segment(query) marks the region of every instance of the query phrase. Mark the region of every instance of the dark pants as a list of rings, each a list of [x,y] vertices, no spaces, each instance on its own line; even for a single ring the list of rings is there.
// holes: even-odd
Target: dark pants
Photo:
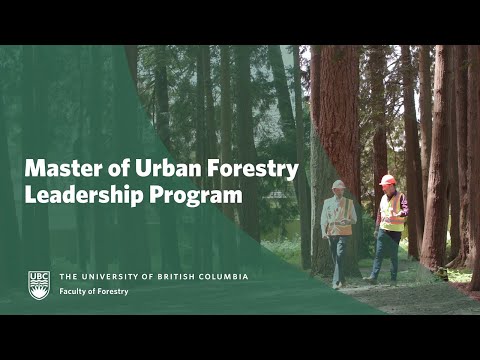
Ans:
[[[329,242],[331,254],[334,266],[333,285],[338,285],[339,282],[345,283],[344,268],[344,263],[346,247],[346,243],[348,236],[329,236]]]
[[[394,231],[390,231],[379,229],[377,238],[376,247],[376,253],[374,261],[373,266],[372,272],[370,277],[376,279],[380,271],[383,259],[385,256],[389,256],[391,260],[391,281],[397,281],[398,263],[398,251],[399,243],[401,236],[401,232]]]

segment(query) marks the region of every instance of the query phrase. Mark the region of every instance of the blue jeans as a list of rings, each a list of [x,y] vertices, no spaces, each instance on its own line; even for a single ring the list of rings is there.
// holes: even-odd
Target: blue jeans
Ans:
[[[376,279],[380,271],[383,259],[386,256],[390,256],[391,262],[391,281],[397,281],[398,263],[398,251],[399,243],[401,236],[401,232],[384,230],[385,229],[379,229],[376,244],[376,253],[374,261],[373,266],[372,272],[370,277]]]
[[[334,285],[338,285],[339,282],[345,283],[344,268],[344,262],[346,246],[346,243],[348,236],[329,236],[329,243],[332,259],[334,266],[334,273],[332,283]]]

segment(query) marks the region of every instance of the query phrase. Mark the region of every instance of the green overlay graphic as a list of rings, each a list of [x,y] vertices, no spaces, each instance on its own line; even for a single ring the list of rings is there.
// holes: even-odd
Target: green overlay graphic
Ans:
[[[180,192],[167,203],[164,195],[154,203],[149,202],[150,186],[160,186],[165,190],[189,192],[195,190],[221,190],[221,177],[152,176],[140,177],[134,171],[136,158],[161,163],[165,158],[170,163],[201,164],[205,176],[207,158],[221,158],[220,149],[212,146],[219,136],[221,123],[219,79],[214,79],[212,88],[195,86],[199,77],[195,70],[202,68],[201,75],[210,77],[209,69],[196,61],[199,57],[188,49],[180,54],[169,53],[168,64],[183,62],[186,73],[173,73],[166,65],[155,68],[155,85],[144,81],[151,68],[140,66],[133,73],[124,46],[5,46],[0,49],[0,202],[0,300],[0,314],[380,314],[384,313],[332,288],[330,280],[325,281],[276,255],[254,237],[272,233],[266,222],[274,224],[282,194],[295,194],[292,183],[283,179],[249,178],[230,177],[228,185],[230,190],[243,189],[243,203],[251,202],[254,192],[261,201],[270,201],[275,205],[254,208],[259,225],[253,235],[239,225],[239,217],[251,217],[251,213],[242,213],[239,204],[231,204],[236,209],[233,220],[225,215],[221,204],[203,203],[188,207],[186,198]],[[256,158],[250,158],[240,145],[244,138],[261,120],[256,112],[249,114],[240,107],[252,100],[236,90],[242,81],[242,52],[231,52],[230,76],[233,122],[232,135],[232,163],[269,162],[258,143]],[[100,203],[98,195],[92,203],[64,203],[40,203],[39,198],[52,199],[53,189],[62,193],[73,188],[73,196],[81,190],[90,191],[111,190],[113,185],[121,196],[132,196],[134,190],[142,190],[144,199],[133,208],[130,201]],[[104,165],[99,176],[25,176],[26,159],[45,159],[46,164],[70,164],[74,162]],[[29,271],[49,271],[49,292],[41,301],[30,294]],[[273,160],[277,163],[296,163],[296,146],[286,143]],[[130,159],[131,166],[127,176],[112,177],[106,172],[110,163],[122,164],[123,159]],[[323,193],[331,197],[330,184],[338,178],[331,166],[320,170],[329,177]],[[373,234],[373,219],[367,220],[358,202],[354,198],[358,217]],[[160,47],[157,54],[143,54],[147,65],[150,56],[161,64],[166,50]],[[272,182],[278,197],[263,193],[262,181]],[[168,101],[172,83],[180,94],[174,104]],[[47,283],[47,276],[40,276],[33,281],[40,287]],[[238,129],[243,119],[253,119],[248,129]],[[216,131],[211,133],[209,119],[214,119]],[[150,116],[152,103],[156,104],[155,117]],[[354,239],[359,244],[364,244],[361,233]],[[254,85],[250,93],[260,92],[259,85]],[[37,203],[25,203],[28,194]],[[140,81],[137,89],[132,74]],[[218,57],[213,66],[220,67]],[[347,188],[345,196],[353,198]]]

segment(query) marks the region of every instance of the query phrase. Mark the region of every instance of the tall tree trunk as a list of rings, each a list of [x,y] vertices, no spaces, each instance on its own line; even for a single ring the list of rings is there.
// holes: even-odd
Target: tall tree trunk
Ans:
[[[221,160],[222,164],[230,164],[233,162],[232,151],[232,115],[231,92],[231,84],[230,79],[231,75],[230,62],[230,49],[228,45],[220,45],[221,66],[220,72],[221,92]],[[224,214],[231,220],[234,221],[234,206],[225,202],[222,206]],[[222,190],[230,190],[233,186],[233,181],[232,177],[221,177]]]
[[[468,169],[467,177],[468,181],[468,200],[470,203],[470,213],[468,218],[470,223],[467,227],[470,231],[469,242],[469,250],[465,264],[468,268],[473,269],[475,259],[477,250],[476,243],[476,237],[480,236],[479,221],[480,213],[477,204],[480,199],[478,196],[479,188],[478,175],[480,170],[478,153],[480,153],[479,138],[480,133],[478,123],[479,111],[478,107],[479,77],[480,61],[478,45],[468,45],[468,55],[469,59],[468,64],[468,112],[467,116],[468,126],[467,130],[468,134],[467,145]]]
[[[479,71],[480,61],[480,46],[476,45],[474,46],[469,46],[469,54],[471,54],[473,70],[476,74],[476,87],[473,87],[472,102],[476,103],[477,111],[476,116],[471,118],[471,132],[469,135],[472,140],[472,149],[474,156],[472,158],[472,176],[471,180],[473,189],[474,189],[471,204],[479,205],[480,199],[480,195],[478,190],[480,187],[480,159],[478,155],[480,152],[480,144],[479,140],[480,130],[480,109],[479,111],[480,97]],[[470,285],[470,290],[475,291],[480,291],[480,223],[478,207],[473,205],[472,208],[476,209],[472,217],[473,221],[471,225],[472,229],[472,236],[473,240],[469,255],[472,261],[473,273],[472,279]]]
[[[324,150],[320,165],[321,175],[320,181],[321,201],[332,196],[331,184],[338,178],[343,180],[347,188],[346,196],[351,198],[359,204],[361,197],[359,191],[358,161],[359,143],[358,106],[359,76],[359,61],[358,50],[356,46],[324,46],[321,52],[320,83],[320,106],[319,117],[312,119],[318,131],[320,142]],[[355,244],[358,240],[357,236],[353,236],[347,245],[347,252],[345,268],[346,275],[359,276],[360,274],[356,261]],[[361,229],[354,225],[354,235],[361,234]],[[320,262],[324,262],[323,258],[319,260]]]
[[[268,45],[268,55],[272,70],[277,98],[278,109],[280,113],[280,124],[288,149],[294,149],[296,141],[295,122],[285,70],[283,59],[281,51],[280,45]],[[300,172],[294,181],[294,185],[297,202],[299,202],[299,190]],[[290,163],[294,163],[297,161],[296,152],[289,151],[287,161]],[[307,191],[307,205],[308,215],[310,218],[311,208],[311,200],[310,195]],[[303,186],[309,189],[309,186],[305,171],[302,177],[304,182]]]
[[[232,149],[232,115],[231,88],[230,49],[229,45],[220,45],[220,55],[221,59],[220,70],[221,104],[221,164],[233,164]],[[236,254],[237,250],[236,239],[231,237],[224,237],[220,244],[221,253],[220,258],[224,271],[232,273],[237,271],[237,263]],[[235,221],[234,216],[234,204],[223,203],[222,206],[223,213],[233,222]],[[232,177],[221,177],[221,190],[229,190],[233,189],[234,182]],[[225,226],[224,233],[228,233],[229,225],[226,221]]]
[[[421,167],[419,151],[418,131],[417,127],[414,96],[414,77],[409,45],[401,45],[402,73],[404,89],[404,106],[405,110],[404,115],[406,143],[407,191],[407,195],[409,202],[408,231],[409,245],[409,256],[417,260],[419,259],[419,248],[421,248],[421,239],[423,235],[424,217],[423,196],[419,193],[422,188]]]
[[[48,144],[48,89],[46,76],[48,47],[40,46],[24,46],[24,87],[23,103],[24,107],[23,136],[23,167],[27,158],[47,158]],[[50,238],[48,208],[48,204],[24,204],[22,222],[22,234],[25,252],[25,266],[27,270],[49,270],[51,265],[50,260]],[[47,181],[45,177],[25,179],[24,185],[31,184],[33,193],[47,189]]]
[[[212,89],[210,55],[210,45],[202,45],[201,48],[203,59],[204,85],[205,91],[205,104],[206,106],[205,117],[206,130],[205,159],[218,158],[217,141],[215,129],[214,106],[212,91]],[[217,233],[211,230],[216,228],[215,219],[212,212],[205,212],[204,220],[206,225],[205,232],[205,243],[204,272],[212,272],[213,261],[212,257],[213,253],[213,242],[217,243],[218,241]],[[206,177],[206,183],[205,188],[212,190],[219,188],[219,183],[220,179],[217,172],[212,179],[212,177]]]
[[[115,89],[114,111],[115,125],[115,152],[118,162],[122,162],[125,157],[133,159],[143,156],[138,139],[136,71],[137,65],[132,61],[138,57],[133,55],[133,49],[137,50],[137,46],[129,46],[125,49],[114,45],[113,50]],[[146,230],[145,217],[145,204],[139,204],[134,208],[130,208],[128,204],[118,204],[118,228],[120,240],[119,259],[120,271],[126,273],[134,273],[149,272],[151,267]],[[130,172],[128,178],[119,179],[119,186],[123,187],[127,181],[132,189],[140,187],[139,180]],[[140,283],[126,280],[124,286],[133,287]],[[125,74],[125,69],[129,69],[131,75]]]
[[[464,266],[467,257],[469,246],[469,232],[468,228],[469,224],[468,218],[470,202],[468,195],[468,188],[467,173],[468,169],[467,148],[468,139],[467,132],[467,78],[468,74],[467,51],[467,46],[463,45],[455,45],[454,52],[455,86],[456,131],[457,137],[457,156],[458,180],[460,203],[459,221],[460,237],[460,247],[457,257],[446,266],[455,268]]]
[[[310,250],[311,246],[309,234],[310,218],[308,211],[306,179],[304,159],[304,129],[302,103],[302,93],[300,71],[300,60],[299,45],[293,45],[294,75],[295,102],[296,132],[297,162],[299,164],[298,173],[298,198],[300,218],[301,248],[301,260],[303,269],[309,269],[311,266]]]
[[[137,88],[138,74],[137,70],[138,58],[138,46],[136,45],[125,45],[125,52],[129,69],[132,79],[135,88]]]
[[[156,101],[155,112],[155,129],[157,135],[167,150],[167,151],[171,151],[170,121],[168,89],[167,68],[167,62],[166,45],[157,45],[155,48],[155,60],[156,64],[155,69],[155,97]]]
[[[388,173],[387,158],[386,129],[385,110],[385,96],[384,79],[386,67],[386,59],[384,50],[384,46],[378,45],[370,46],[370,53],[368,65],[370,80],[371,95],[372,119],[375,127],[375,131],[373,141],[373,159],[375,202],[374,207],[374,215],[376,218],[383,192],[379,184],[383,176]]]
[[[430,160],[431,148],[432,126],[432,102],[431,81],[430,70],[431,64],[430,49],[430,45],[421,45],[419,55],[419,79],[420,87],[419,92],[420,114],[421,146],[422,183],[423,197],[424,204],[426,205],[428,189],[428,181]]]
[[[84,85],[84,81],[85,74],[82,68],[82,54],[83,46],[77,47],[77,56],[79,76],[79,99],[78,122],[78,134],[73,146],[73,150],[74,158],[83,163],[87,163],[91,160],[87,157],[88,147],[86,143],[88,129],[88,125],[85,119],[85,107],[83,99],[86,93]],[[78,236],[77,241],[77,254],[76,258],[79,269],[83,272],[87,272],[88,248],[88,229],[92,227],[88,224],[90,209],[83,204],[76,203],[75,208],[77,231]],[[87,189],[88,179],[82,177],[78,177],[74,179],[76,187],[80,189]],[[92,99],[96,99],[95,93],[89,92]],[[91,63],[91,74],[95,73],[95,69]]]
[[[29,45],[22,46],[22,60],[23,64],[22,79],[22,158],[22,173],[25,174],[25,160],[28,158],[34,158],[35,156],[33,149],[34,139],[35,134],[32,128],[32,124],[35,112],[34,105],[34,67],[33,63],[34,55],[33,46]],[[22,235],[25,265],[27,271],[32,265],[33,241],[35,232],[34,225],[34,205],[25,203],[25,193],[23,190],[22,195]],[[27,178],[22,176],[22,190],[27,185],[36,186],[36,178]]]
[[[235,46],[235,58],[237,74],[236,80],[237,90],[236,89],[237,96],[238,140],[239,162],[244,164],[248,163],[257,164],[256,152],[254,143],[252,109],[250,89],[250,46],[244,45]],[[258,186],[256,177],[250,177],[240,176],[240,189],[243,195],[243,199],[240,214],[240,222],[242,229],[254,239],[260,242],[258,210]]]
[[[207,154],[206,158],[218,158],[217,138],[216,134],[215,121],[214,104],[212,90],[211,68],[210,53],[210,46],[207,45],[202,46],[203,54],[204,79],[206,106],[206,120]],[[212,179],[210,176],[206,180],[211,183],[209,189],[216,189],[220,188],[220,177],[217,172]]]
[[[451,246],[448,261],[451,261],[457,257],[460,249],[460,230],[459,226],[460,220],[459,178],[458,169],[456,166],[449,166],[449,184],[450,206],[450,215],[451,219],[450,226],[450,230]],[[457,161],[458,151],[457,140],[456,109],[455,102],[456,102],[454,59],[454,47],[450,48],[452,56],[449,66],[451,89],[451,95],[449,100],[450,126],[451,131],[450,136],[449,156],[448,163],[453,165]]]
[[[103,163],[107,160],[105,156],[107,152],[106,139],[102,134],[103,120],[103,109],[102,104],[104,104],[103,73],[104,73],[101,53],[102,47],[94,45],[90,48],[91,64],[91,70],[89,111],[91,120],[90,124],[92,157],[92,163]],[[94,231],[91,240],[90,252],[91,254],[91,271],[99,273],[108,273],[108,249],[106,240],[108,237],[108,228],[110,221],[104,206],[96,203],[93,207],[93,223]],[[101,174],[95,181],[100,189],[107,188],[109,182],[108,178],[105,174]],[[108,283],[108,281],[97,280],[97,285],[105,287]]]
[[[166,45],[159,45],[155,47],[155,58],[156,62],[155,71],[155,96],[156,100],[155,113],[155,130],[157,136],[167,152],[171,152],[171,139],[168,88]],[[162,229],[161,234],[161,247],[162,269],[166,272],[176,272],[180,271],[180,258],[178,244],[177,221],[177,213],[175,207],[167,207],[163,204],[160,204],[155,207],[159,216],[160,225]],[[159,147],[158,152],[159,157],[165,156],[164,152]]]
[[[2,176],[0,176],[0,216],[0,227],[1,231],[0,242],[0,293],[4,290],[21,286],[24,274],[22,267],[22,260],[20,256],[20,249],[21,243],[20,238],[14,193],[14,189],[11,176],[11,170],[8,145],[8,130],[3,109],[3,103],[2,90],[0,86],[0,169],[2,169]]]
[[[312,257],[311,266],[311,275],[331,273],[333,264],[329,252],[329,247],[328,242],[323,240],[320,225],[320,221],[324,197],[323,190],[323,184],[321,184],[321,174],[322,156],[324,156],[324,152],[321,146],[319,138],[319,130],[318,126],[320,115],[321,98],[320,93],[321,69],[321,46],[317,45],[311,45],[311,64],[310,69],[311,73],[310,77],[311,81],[310,111],[311,117],[311,155],[310,159],[311,167],[311,196],[312,200],[311,229],[311,253]]]
[[[204,71],[202,51],[200,46],[195,46],[196,54],[196,126],[196,163],[200,164],[203,170],[205,167],[206,163],[205,156],[206,150],[205,146],[206,142],[205,127],[205,98],[204,75]],[[194,239],[193,250],[193,271],[199,273],[197,272],[203,271],[202,256],[204,245],[204,241],[205,239],[200,236],[203,232],[203,207],[200,207],[198,214],[195,218],[196,238]],[[202,171],[202,176],[198,179],[197,184],[199,188],[205,188],[205,177]]]
[[[448,162],[449,126],[448,122],[449,112],[448,106],[449,84],[449,74],[448,70],[450,61],[448,47],[444,45],[437,45],[436,48],[434,98],[434,119],[432,135],[432,149],[430,167],[425,229],[420,260],[421,264],[427,269],[435,271],[440,267],[444,265],[445,253],[446,236],[448,221],[447,207],[445,203],[449,200],[446,197],[448,182]]]

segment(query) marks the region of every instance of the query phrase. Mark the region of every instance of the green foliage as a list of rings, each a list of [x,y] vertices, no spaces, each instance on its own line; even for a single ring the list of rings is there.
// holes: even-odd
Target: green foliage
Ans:
[[[71,261],[64,257],[58,257],[52,259],[52,271],[58,273],[79,273],[80,271],[79,265],[71,262]]]
[[[368,212],[362,211],[362,216],[363,226],[362,231],[362,239],[360,248],[360,252],[359,256],[362,258],[372,258],[375,253],[375,248],[376,240],[374,237],[375,226],[375,222],[369,214]]]
[[[405,155],[404,120],[402,115],[403,107],[402,81],[400,72],[399,51],[396,46],[389,46],[385,48],[387,60],[387,69],[384,81],[385,91],[387,152],[387,165],[389,173],[395,176],[398,183],[398,188],[402,191],[406,191]],[[370,79],[367,66],[369,52],[364,47],[360,57],[360,83],[359,106],[361,156],[361,180],[362,202],[365,210],[373,217],[374,205],[374,192],[373,165],[374,161],[373,146],[373,139],[376,126],[373,122],[371,103]]]
[[[472,270],[471,270],[467,268],[462,268],[460,269],[448,269],[448,277],[450,282],[456,282],[463,283],[470,282],[472,278]]]
[[[274,254],[289,263],[293,265],[299,266],[301,263],[301,245],[299,237],[296,237],[292,240],[284,238],[277,241],[266,241],[262,242],[262,245]]]

